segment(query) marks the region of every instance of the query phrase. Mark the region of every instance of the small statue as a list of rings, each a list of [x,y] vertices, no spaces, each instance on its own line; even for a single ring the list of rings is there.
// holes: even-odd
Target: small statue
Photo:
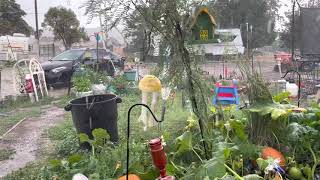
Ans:
[[[140,80],[139,84],[139,88],[142,92],[142,102],[143,104],[147,104],[148,102],[148,98],[149,94],[152,94],[151,108],[152,112],[155,112],[158,101],[159,95],[161,92],[161,81],[156,77],[152,75],[146,75]],[[146,131],[148,127],[152,127],[156,125],[156,121],[153,118],[151,114],[150,115],[148,119],[148,113],[146,108],[144,107],[142,107],[141,116],[140,114],[139,121],[142,121],[144,125],[144,131]]]

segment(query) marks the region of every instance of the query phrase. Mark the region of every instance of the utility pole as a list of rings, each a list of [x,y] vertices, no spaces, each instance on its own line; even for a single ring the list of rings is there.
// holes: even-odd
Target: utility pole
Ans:
[[[38,20],[38,13],[37,4],[37,0],[34,0],[35,8],[35,15],[36,29],[36,36],[38,47],[38,55],[40,59],[40,50],[39,35]]]

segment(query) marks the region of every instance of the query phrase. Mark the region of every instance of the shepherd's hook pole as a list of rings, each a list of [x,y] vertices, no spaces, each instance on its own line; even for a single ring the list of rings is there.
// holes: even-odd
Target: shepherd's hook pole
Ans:
[[[143,106],[148,109],[151,114],[152,115],[154,120],[159,123],[163,122],[164,121],[164,117],[165,111],[166,108],[164,107],[161,114],[161,120],[158,120],[154,114],[151,110],[148,105],[144,104],[134,104],[134,105],[130,107],[128,111],[127,128],[127,151],[126,168],[126,180],[129,180],[129,150],[130,152],[129,148],[130,140],[129,142],[130,134],[130,117],[131,111],[134,107],[139,106]]]

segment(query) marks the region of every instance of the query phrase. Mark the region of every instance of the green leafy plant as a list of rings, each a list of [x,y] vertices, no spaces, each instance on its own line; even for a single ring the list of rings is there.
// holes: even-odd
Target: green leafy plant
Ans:
[[[102,147],[106,144],[108,139],[109,139],[109,136],[106,130],[101,128],[97,128],[99,129],[94,129],[92,132],[93,139],[90,139],[88,135],[83,133],[80,133],[79,135],[80,143],[89,143],[91,146],[92,150],[92,154],[95,155],[95,151],[97,150],[101,150]]]
[[[15,153],[14,149],[9,149],[11,148],[7,149],[0,149],[0,161],[1,161],[5,160],[10,159],[11,156]]]
[[[91,86],[92,84],[89,78],[85,76],[77,75],[78,76],[73,76],[72,81],[75,88],[77,92],[86,92],[91,90]]]
[[[281,93],[274,95],[273,98],[274,101],[280,103],[287,103],[287,105],[290,101],[289,99],[290,93],[291,92],[281,92]]]
[[[288,127],[288,136],[287,141],[293,146],[295,150],[301,153],[300,155],[301,157],[301,154],[306,154],[311,155],[313,163],[311,174],[311,179],[314,179],[316,167],[320,164],[319,155],[319,151],[318,150],[320,145],[318,142],[319,137],[320,139],[319,132],[313,128],[296,123],[291,123]],[[306,152],[309,151],[309,153]]]
[[[119,94],[120,93],[124,93],[126,92],[126,88],[128,84],[128,82],[125,76],[123,75],[117,75],[119,76],[115,76],[113,80],[110,82],[111,86],[113,86]]]

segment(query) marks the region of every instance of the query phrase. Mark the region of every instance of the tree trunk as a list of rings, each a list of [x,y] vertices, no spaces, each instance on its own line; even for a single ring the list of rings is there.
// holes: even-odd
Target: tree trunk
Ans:
[[[185,37],[181,27],[179,23],[177,21],[176,28],[176,33],[178,41],[178,50],[181,55],[182,60],[187,76],[187,87],[194,114],[198,117],[198,121],[203,141],[203,143],[206,159],[210,159],[207,153],[207,149],[204,131],[205,133],[204,123],[204,119],[206,119],[199,109],[199,107],[198,103],[196,99],[196,93],[195,84],[192,77],[193,73],[191,67],[191,60],[189,52],[185,46]]]

